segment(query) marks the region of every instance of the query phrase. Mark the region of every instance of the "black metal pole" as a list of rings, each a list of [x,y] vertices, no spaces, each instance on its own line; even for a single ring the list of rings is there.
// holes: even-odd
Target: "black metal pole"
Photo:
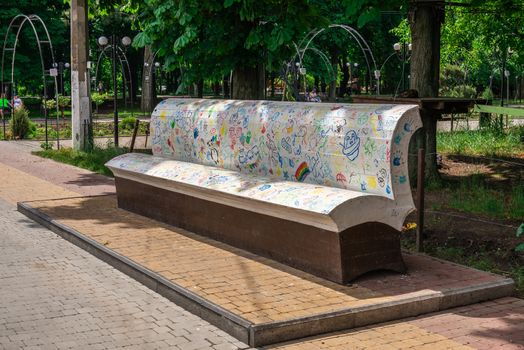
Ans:
[[[1,105],[2,111],[3,131],[3,137],[5,141],[6,139],[6,132],[5,113],[5,103],[9,103],[8,102],[6,91],[8,89],[4,89],[4,84],[2,80],[1,84],[2,90],[0,95],[2,102],[2,107]]]
[[[137,118],[135,121],[132,137],[130,148],[130,152],[133,152],[135,144],[137,134],[139,127],[139,122],[141,121]]]
[[[116,35],[112,34],[112,58],[113,78],[114,100],[114,143],[115,147],[119,147],[118,136],[118,118],[117,95],[117,90],[116,67]]]
[[[504,105],[504,81],[505,75],[506,59],[504,58],[502,62],[501,82],[501,90],[500,88],[501,94],[501,99],[500,106],[503,107]]]
[[[59,65],[59,70],[60,86],[59,91],[62,96],[64,95],[63,88],[63,70],[64,66],[63,62],[60,62]]]
[[[43,98],[44,104],[44,108],[45,126],[45,139],[46,147],[48,144],[48,119],[47,110],[46,101],[46,97],[44,94],[44,100]]]

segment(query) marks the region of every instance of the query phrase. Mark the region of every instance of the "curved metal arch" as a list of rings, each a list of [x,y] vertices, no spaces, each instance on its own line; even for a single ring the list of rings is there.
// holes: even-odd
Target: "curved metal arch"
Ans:
[[[126,88],[128,88],[128,94],[131,100],[131,103],[133,103],[132,96],[133,87],[132,82],[132,77],[129,62],[125,53],[119,46],[115,46],[117,47],[117,56],[120,63],[121,69],[122,74]],[[104,56],[106,56],[105,51],[113,47],[109,45],[103,49],[98,58],[95,71],[95,90],[98,80],[98,75],[101,58]],[[126,69],[129,79],[127,79],[125,73]],[[127,85],[129,81],[129,88]],[[121,58],[124,57],[124,60]],[[125,66],[124,64],[125,61]]]
[[[323,52],[316,48],[312,47],[308,47],[304,52],[304,55],[307,50],[310,50],[320,57],[321,60],[330,74],[333,79],[329,81],[333,81],[336,79],[335,72],[328,58]],[[293,61],[295,61],[296,57],[300,55],[300,51],[298,50],[298,46],[294,43],[295,47],[297,50],[297,54],[293,58],[293,59],[286,64],[286,67],[282,78],[286,85],[291,85],[287,78],[289,74],[289,69]],[[298,90],[297,92],[294,86],[293,93],[298,101]]]
[[[152,88],[155,89],[155,95],[156,93],[156,87],[154,86],[152,86],[152,78],[153,66],[155,62],[155,59],[157,55],[160,51],[160,49],[156,50],[156,51],[148,62],[148,71],[147,76],[149,77]],[[162,85],[160,88],[160,94],[162,91]]]
[[[332,74],[333,80],[336,79],[335,73],[327,55],[318,49],[313,47],[307,47],[301,51],[295,43],[294,44],[297,51],[297,52],[293,58],[290,62],[296,61],[295,60],[298,55],[300,64],[302,67],[302,61],[305,54],[308,50],[310,50],[317,54],[320,57],[329,72],[330,71]]]
[[[367,42],[358,31],[351,27],[347,25],[339,24],[332,24],[325,28],[310,30],[306,35],[299,43],[297,50],[299,53],[299,59],[301,64],[303,57],[309,46],[318,35],[325,31],[329,29],[336,28],[340,28],[346,31],[356,41],[364,55],[369,74],[369,81],[372,82],[374,73],[377,69],[376,61],[370,47]],[[380,93],[378,81],[377,82],[377,94]],[[373,65],[373,69],[372,71],[371,62]]]
[[[16,50],[18,43],[20,34],[26,23],[29,23],[32,29],[37,42],[42,70],[44,111],[45,121],[45,133],[46,143],[48,143],[48,139],[47,110],[45,102],[48,98],[47,93],[47,88],[46,71],[42,46],[42,44],[47,44],[51,58],[51,67],[55,66],[54,52],[49,32],[46,25],[40,16],[33,14],[29,15],[19,14],[12,19],[7,29],[5,36],[2,50],[1,73],[0,77],[2,86],[2,92],[4,92],[4,81],[5,55],[6,51],[12,51],[11,62],[11,86],[13,89],[14,83],[14,70],[16,58]],[[59,148],[59,111],[58,100],[56,106],[56,111],[57,119],[56,123],[57,139],[57,148]],[[9,36],[13,34],[13,28],[17,27],[13,47],[7,48]],[[35,23],[44,29],[46,40],[41,41]],[[54,75],[55,96],[58,97],[58,90],[57,77]],[[11,113],[15,113],[13,108]],[[15,97],[12,93],[12,99]]]

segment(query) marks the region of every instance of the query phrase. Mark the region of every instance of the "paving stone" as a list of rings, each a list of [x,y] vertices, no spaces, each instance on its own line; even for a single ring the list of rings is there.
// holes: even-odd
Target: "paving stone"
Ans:
[[[207,344],[209,349],[212,345],[206,341],[202,329],[219,330],[201,319],[189,313],[77,247],[62,239],[57,239],[57,235],[30,221],[16,211],[13,205],[3,200],[6,195],[2,189],[0,198],[0,349],[106,349],[125,348],[130,345],[143,349],[162,349],[177,344],[197,349]],[[212,335],[235,349],[247,347],[246,345],[236,346],[237,340],[221,331]],[[203,337],[184,338],[177,334],[194,335]],[[170,327],[155,323],[159,318]],[[137,307],[142,304],[142,311]]]
[[[7,166],[0,166],[0,271],[0,349],[26,349],[34,347],[41,349],[74,348],[89,349],[153,349],[160,348],[197,349],[206,348],[218,350],[249,348],[227,334],[177,306],[16,212],[13,204],[22,200],[73,197],[83,194],[96,194],[112,188],[103,179],[88,189],[82,178],[90,174],[65,166],[59,166],[60,176],[55,179],[57,172],[52,161],[40,160],[37,168],[31,168],[32,156],[23,155],[10,156],[9,162],[15,163],[22,159],[22,165],[17,165],[18,170]],[[257,257],[231,254],[225,259],[220,249],[206,250],[205,244],[195,247],[190,239],[182,241],[195,249],[184,252],[189,260],[194,253],[202,263],[201,270],[190,264],[172,272],[165,255],[169,249],[169,240],[158,239],[158,250],[151,256],[150,263],[157,263],[172,278],[223,303],[227,303],[252,316],[253,305],[260,309],[261,320],[282,319],[303,310],[318,312],[320,306],[333,310],[348,300],[348,294],[357,300],[406,293],[415,281],[408,276],[393,285],[376,278],[365,281],[363,289],[342,287],[314,278],[305,277],[299,272],[290,280],[288,271],[277,270],[270,261],[250,263]],[[267,349],[472,349],[524,349],[524,300],[512,298],[503,298],[494,301],[459,308],[435,314],[275,345]],[[455,266],[452,274],[447,264],[432,272],[456,286],[482,281],[482,275],[469,275],[469,270]],[[127,245],[122,247],[128,253],[147,258],[147,251],[140,251],[128,237]],[[428,278],[425,288],[444,288],[442,278]],[[123,222],[101,221],[105,228],[122,228]],[[267,296],[256,292],[269,283],[275,286]],[[93,217],[72,217],[88,228]],[[136,229],[148,236],[148,226],[137,222]],[[0,142],[0,162],[4,161],[7,148]],[[59,213],[63,216],[75,208],[64,206]],[[266,308],[274,294],[279,300]],[[18,148],[10,144],[7,154]],[[219,276],[209,273],[210,265],[214,270]],[[223,283],[221,276],[227,276],[227,283]],[[198,275],[205,275],[206,279],[198,280]],[[297,297],[297,289],[304,293]]]

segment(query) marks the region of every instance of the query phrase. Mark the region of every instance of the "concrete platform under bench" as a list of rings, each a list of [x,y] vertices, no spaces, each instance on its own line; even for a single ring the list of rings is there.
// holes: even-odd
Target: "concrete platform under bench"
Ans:
[[[419,315],[454,307],[512,295],[515,286],[511,279],[424,256],[404,253],[404,258],[408,271],[407,275],[390,272],[367,274],[350,285],[340,285],[214,240],[117,208],[116,196],[95,196],[18,203],[19,211],[166,297],[252,346],[258,346]]]

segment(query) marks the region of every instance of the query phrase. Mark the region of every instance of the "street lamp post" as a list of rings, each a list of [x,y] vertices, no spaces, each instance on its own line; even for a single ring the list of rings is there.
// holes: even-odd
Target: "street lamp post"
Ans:
[[[506,69],[504,72],[504,75],[506,79],[506,98],[508,105],[510,100],[509,95],[509,84],[510,78],[509,80],[510,74],[509,70]]]
[[[358,62],[354,62],[353,64],[354,70],[354,74],[356,79],[359,79],[358,70],[359,64]],[[360,82],[361,81],[357,80],[357,85],[356,83],[357,89],[357,94],[360,94],[360,86],[361,88]]]
[[[503,57],[502,64],[501,84],[501,98],[500,107],[504,106],[504,92],[503,94],[504,86],[504,78],[509,76],[509,71],[506,70],[506,63],[507,59],[509,59],[513,53],[513,51],[509,46],[506,52]],[[508,75],[506,76],[506,71]]]
[[[63,80],[64,72],[65,69],[69,69],[70,68],[70,64],[68,62],[64,63],[65,62],[60,62],[58,63],[53,63],[53,66],[54,68],[58,68],[59,84],[59,93],[63,96],[65,95],[64,88]]]
[[[163,74],[159,73],[160,69],[160,62],[156,61],[158,62],[154,62],[155,74],[155,78],[154,82],[156,87],[156,82],[157,77],[158,79],[159,90],[158,95],[161,95],[162,93],[162,75]]]
[[[145,81],[147,82],[152,95],[151,98],[152,103],[149,103],[150,109],[150,114],[152,113],[154,106],[153,99],[157,89],[155,75],[161,77],[161,74],[158,74],[157,70],[161,70],[161,66],[160,62],[154,60],[158,52],[158,50],[154,55],[152,59],[151,64],[148,62],[144,62],[145,76]],[[161,79],[159,79],[160,83],[160,91],[162,91],[161,85],[162,83]]]
[[[117,94],[118,90],[117,86],[116,71],[116,52],[118,43],[118,39],[116,35],[112,33],[111,39],[111,43],[107,37],[103,36],[98,38],[98,44],[103,48],[110,44],[111,51],[112,69],[113,91],[113,102],[114,124],[114,143],[115,147],[119,147],[118,123],[119,119],[118,117]],[[121,40],[121,43],[125,50],[131,43],[131,39],[127,36],[124,36]]]
[[[412,48],[412,44],[403,42],[402,44],[397,42],[393,46],[394,50],[397,55],[397,56],[402,63],[402,88],[404,92],[406,90],[405,81],[405,64],[410,60],[411,56]]]

